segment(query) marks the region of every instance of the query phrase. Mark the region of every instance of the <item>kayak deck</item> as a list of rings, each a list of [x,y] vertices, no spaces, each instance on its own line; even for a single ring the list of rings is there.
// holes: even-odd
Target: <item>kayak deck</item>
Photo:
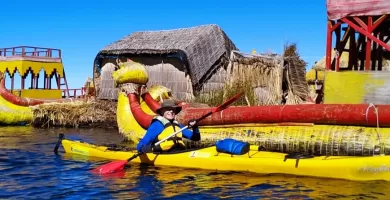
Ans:
[[[244,171],[265,174],[286,174],[302,176],[343,179],[358,181],[383,180],[390,181],[390,156],[369,156],[365,157],[357,156],[330,156],[306,157],[292,156],[286,159],[287,154],[283,153],[273,152],[259,151],[257,146],[251,146],[251,150],[247,154],[241,155],[232,155],[224,153],[217,153],[215,146],[178,153],[165,153],[163,154],[149,153],[139,156],[130,162],[150,164],[158,166],[168,166],[225,171]],[[78,141],[74,141],[63,139],[62,144],[66,153],[75,154],[112,160],[125,160],[137,153],[136,151],[120,151],[110,150],[105,146],[99,146]]]

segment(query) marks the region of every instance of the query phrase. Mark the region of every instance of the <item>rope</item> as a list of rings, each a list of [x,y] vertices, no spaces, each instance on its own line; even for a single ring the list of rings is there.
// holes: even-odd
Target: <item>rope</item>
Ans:
[[[223,111],[224,111],[223,109],[220,113],[221,120],[222,120],[222,124],[224,124],[224,120],[223,119],[224,119],[223,115]]]
[[[366,121],[368,125],[368,112],[371,107],[373,108],[376,116],[377,126],[376,131],[377,135],[381,148],[381,155],[384,155],[384,145],[382,143],[380,135],[379,126],[379,115],[378,108],[372,103],[370,103],[366,110]]]

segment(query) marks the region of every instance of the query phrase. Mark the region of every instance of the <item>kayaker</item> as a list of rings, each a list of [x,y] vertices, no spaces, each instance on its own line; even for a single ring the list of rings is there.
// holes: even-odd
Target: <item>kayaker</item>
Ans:
[[[160,140],[181,129],[183,125],[178,123],[175,119],[177,114],[181,111],[182,107],[175,105],[174,101],[169,99],[164,101],[159,109],[156,110],[159,115],[153,118],[151,125],[148,128],[144,136],[140,141],[137,146],[137,150],[144,153],[154,151],[170,151],[174,149],[184,149],[185,145],[182,140],[182,137],[194,141],[200,141],[200,134],[198,126],[196,124],[196,120],[190,120],[188,123],[189,128],[192,128],[192,131],[188,129],[184,129],[182,132],[160,144],[152,149],[152,145],[153,145]]]

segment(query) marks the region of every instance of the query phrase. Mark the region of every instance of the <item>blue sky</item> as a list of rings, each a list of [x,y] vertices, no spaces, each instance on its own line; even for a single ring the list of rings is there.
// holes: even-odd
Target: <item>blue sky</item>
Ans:
[[[307,68],[311,68],[312,64],[320,59],[325,55],[326,38],[326,21],[327,17],[325,0],[318,1],[308,0],[290,1],[286,0],[270,1],[253,0],[241,1],[223,1],[215,0],[211,2],[202,0],[190,2],[173,0],[169,1],[132,1],[128,0],[96,1],[69,0],[65,1],[50,1],[46,0],[36,1],[18,0],[20,1],[5,1],[1,2],[0,23],[0,48],[25,45],[32,46],[58,48],[62,50],[64,66],[70,88],[81,88],[88,76],[92,78],[92,71],[93,61],[97,53],[105,46],[135,31],[156,30],[182,28],[206,24],[217,24],[222,28],[242,52],[250,52],[254,48],[259,52],[271,51],[277,53],[281,53],[284,42],[297,43],[299,51],[304,60],[309,63]]]

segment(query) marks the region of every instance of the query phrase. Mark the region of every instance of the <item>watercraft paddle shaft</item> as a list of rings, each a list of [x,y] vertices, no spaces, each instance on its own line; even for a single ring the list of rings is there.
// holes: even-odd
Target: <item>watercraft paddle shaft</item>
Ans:
[[[156,142],[154,146],[156,146],[169,139],[182,131],[187,128],[189,127],[187,126],[184,127],[168,136],[165,138],[157,142]]]

